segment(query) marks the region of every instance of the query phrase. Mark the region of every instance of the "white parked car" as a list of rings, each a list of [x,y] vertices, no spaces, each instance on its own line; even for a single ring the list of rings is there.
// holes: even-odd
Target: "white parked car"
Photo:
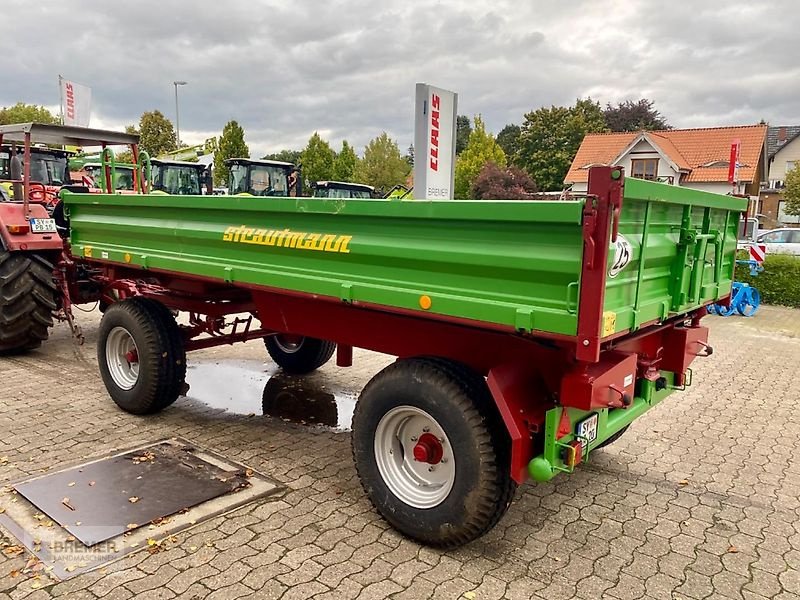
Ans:
[[[766,245],[766,250],[768,254],[774,254],[778,253],[787,254],[800,255],[800,228],[779,228],[767,232],[757,236],[756,243]]]

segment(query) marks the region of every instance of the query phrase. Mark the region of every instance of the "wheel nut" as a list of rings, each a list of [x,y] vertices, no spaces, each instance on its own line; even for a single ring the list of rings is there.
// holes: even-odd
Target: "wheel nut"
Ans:
[[[410,440],[413,442],[416,442],[418,438],[416,437],[418,436],[411,436]]]
[[[428,427],[423,427],[423,432],[427,432],[426,433],[430,431],[430,428]]]
[[[445,457],[443,457],[440,462],[443,464],[448,462],[448,459]]]
[[[428,469],[429,472],[433,472],[435,468],[433,467],[435,466],[430,466]]]

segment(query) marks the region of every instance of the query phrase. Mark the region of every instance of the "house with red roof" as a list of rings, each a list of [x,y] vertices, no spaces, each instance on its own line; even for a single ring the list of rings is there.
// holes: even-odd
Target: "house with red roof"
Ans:
[[[586,192],[589,168],[598,165],[622,166],[627,176],[656,181],[724,194],[732,192],[757,196],[766,158],[764,151],[768,125],[743,126],[592,134],[586,135],[563,182],[575,192]],[[729,181],[731,147],[737,140],[739,144],[738,170],[733,185]]]

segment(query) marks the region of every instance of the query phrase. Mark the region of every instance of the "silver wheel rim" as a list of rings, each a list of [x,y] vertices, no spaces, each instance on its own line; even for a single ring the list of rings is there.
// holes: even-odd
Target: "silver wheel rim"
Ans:
[[[377,466],[382,479],[391,492],[399,499],[414,508],[425,509],[436,507],[447,498],[454,484],[456,468],[452,447],[443,429],[435,419],[425,411],[416,407],[406,405],[393,408],[382,417],[376,429],[374,441],[374,450]],[[420,442],[420,438],[425,434],[435,436],[441,446],[442,454],[441,460],[434,464],[417,460],[414,455],[414,449]]]
[[[304,338],[298,336],[295,341],[292,338],[279,335],[275,335],[273,339],[275,343],[281,351],[287,354],[292,354],[299,351],[303,344]]]
[[[130,390],[136,384],[139,374],[138,349],[130,333],[124,327],[114,327],[107,336],[105,351],[106,363],[111,377],[116,385],[123,390]]]

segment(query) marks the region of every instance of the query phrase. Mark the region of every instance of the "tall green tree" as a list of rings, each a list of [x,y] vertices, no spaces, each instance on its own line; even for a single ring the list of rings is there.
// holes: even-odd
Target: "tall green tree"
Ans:
[[[415,153],[414,145],[410,144],[407,151],[406,155],[404,157],[405,159],[412,168],[414,167]]]
[[[148,152],[151,157],[156,157],[166,152],[172,151],[176,149],[175,131],[172,122],[165,117],[159,110],[142,113],[139,124],[140,144],[140,148]]]
[[[564,179],[583,139],[586,134],[607,131],[600,104],[589,99],[578,99],[574,106],[541,108],[526,114],[521,130],[517,163],[529,173],[542,191],[553,191],[562,189]]]
[[[355,176],[355,172],[358,161],[358,158],[352,146],[345,140],[342,143],[342,149],[335,157],[333,169],[333,179],[345,182],[352,182]]]
[[[467,145],[456,161],[454,183],[454,197],[459,199],[468,198],[472,185],[481,171],[487,163],[493,163],[502,168],[506,167],[506,157],[502,149],[492,135],[486,131],[485,126],[479,114],[474,120],[474,127],[471,131]]]
[[[630,100],[618,103],[615,107],[608,103],[603,113],[607,126],[612,132],[628,132],[644,130],[663,130],[672,128],[658,110],[654,109],[654,102],[648,99],[643,98],[635,102]]]
[[[521,130],[520,126],[515,124],[508,124],[497,135],[497,142],[503,150],[509,163],[510,164],[514,163],[518,153]]]
[[[460,155],[466,147],[472,130],[471,122],[468,116],[464,115],[458,115],[456,122],[456,154]]]
[[[387,133],[383,133],[369,142],[365,148],[364,156],[358,163],[356,169],[356,178],[358,182],[365,183],[381,190],[386,191],[398,184],[405,184],[411,168],[400,152],[397,143],[389,137]]]
[[[310,138],[306,147],[303,151],[301,157],[303,176],[309,187],[316,181],[328,180],[332,179],[335,157],[335,153],[327,141],[323,140],[316,131]]]
[[[115,158],[116,162],[121,163],[127,163],[129,164],[133,162],[133,156],[131,150],[124,150],[116,153]],[[125,128],[125,133],[135,135],[139,135],[139,132],[134,125],[127,125]]]
[[[216,152],[214,154],[214,179],[215,185],[222,186],[226,185],[228,180],[229,168],[224,162],[231,158],[247,158],[251,155],[244,138],[244,130],[235,120],[231,120],[224,127],[221,136],[218,141]]]
[[[0,108],[0,125],[33,122],[47,124],[55,124],[59,123],[58,117],[54,115],[44,106],[31,105],[20,102],[12,106]]]
[[[291,163],[296,165],[300,160],[303,151],[297,150],[285,149],[275,153],[268,154],[262,157],[263,160],[272,160]]]
[[[783,194],[786,202],[785,209],[786,213],[790,215],[800,215],[800,164],[795,161],[795,166],[786,174],[784,183],[785,187]]]

